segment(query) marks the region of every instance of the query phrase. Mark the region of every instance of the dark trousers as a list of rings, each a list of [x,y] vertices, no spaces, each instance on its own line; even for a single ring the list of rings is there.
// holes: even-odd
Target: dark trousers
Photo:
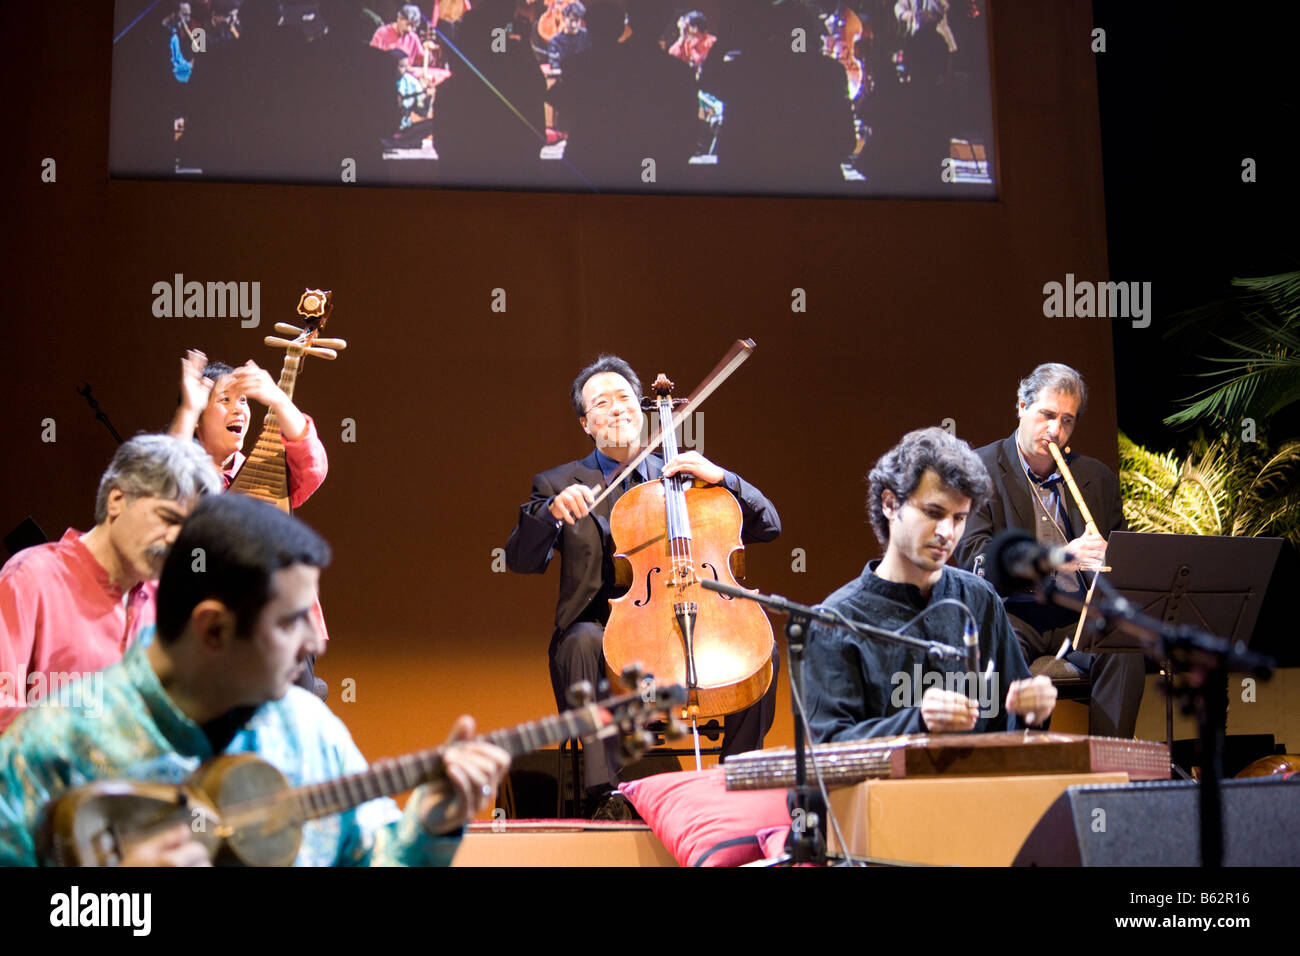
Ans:
[[[1145,683],[1145,659],[1142,654],[1124,652],[1091,654],[1070,650],[1063,658],[1091,680],[1091,697],[1089,703],[1089,734],[1099,736],[1129,738],[1133,736]],[[1041,632],[1013,614],[1009,617],[1028,665],[1041,656],[1054,656],[1064,640],[1073,638],[1076,626],[1072,624]]]
[[[574,683],[586,680],[594,686],[607,676],[603,647],[603,625],[592,622],[577,622],[553,640],[550,649],[550,671],[554,694],[560,710],[568,709],[567,690]],[[764,737],[773,724],[776,708],[776,691],[779,674],[779,656],[773,648],[773,678],[769,689],[759,701],[750,707],[724,718],[723,760],[730,755],[761,748]],[[591,790],[614,787],[618,778],[618,740],[614,738],[594,743],[586,750],[584,764],[584,789]]]

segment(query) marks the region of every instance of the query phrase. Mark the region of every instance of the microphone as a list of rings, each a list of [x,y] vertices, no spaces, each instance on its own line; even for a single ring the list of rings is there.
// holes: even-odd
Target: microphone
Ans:
[[[979,633],[971,620],[966,617],[963,633],[963,639],[966,655],[966,663],[967,673],[978,676],[980,672],[979,661]]]
[[[1035,586],[1052,573],[1075,560],[1075,556],[1063,547],[1049,547],[1039,544],[1031,534],[1020,529],[1007,529],[994,538],[989,548],[986,579],[999,591],[1017,590],[1027,586]]]

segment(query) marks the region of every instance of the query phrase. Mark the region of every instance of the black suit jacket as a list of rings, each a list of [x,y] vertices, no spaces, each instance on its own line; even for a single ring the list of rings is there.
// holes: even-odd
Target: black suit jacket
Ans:
[[[613,544],[608,525],[613,496],[600,503],[590,516],[593,520],[581,519],[571,526],[553,518],[548,510],[553,496],[574,483],[592,486],[605,484],[594,449],[587,457],[535,475],[530,500],[521,505],[518,522],[505,547],[507,568],[518,573],[543,573],[556,552],[562,553],[560,589],[555,618],[555,635],[564,632],[583,612],[600,591],[607,573],[612,573]],[[742,536],[746,541],[770,541],[780,534],[780,520],[774,505],[756,488],[735,475],[736,487],[727,486],[740,503],[743,521]],[[643,463],[648,481],[661,477],[663,461],[653,454]]]
[[[1034,511],[1030,488],[1018,456],[1014,432],[1009,438],[985,446],[975,451],[992,478],[993,492],[988,502],[969,517],[965,532],[955,552],[955,563],[962,569],[979,572],[984,568],[980,560],[993,536],[1008,528],[1019,528],[1034,533]],[[1108,536],[1113,531],[1126,529],[1118,478],[1104,463],[1086,456],[1067,454],[1065,459],[1102,536]],[[1063,488],[1063,498],[1075,537],[1083,534],[1085,522],[1069,488]]]

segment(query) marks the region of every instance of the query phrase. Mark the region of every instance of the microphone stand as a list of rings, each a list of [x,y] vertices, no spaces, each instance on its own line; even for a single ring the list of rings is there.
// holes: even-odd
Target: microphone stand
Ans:
[[[123,443],[123,439],[114,427],[106,414],[100,408],[98,402],[92,397],[90,383],[84,383],[75,390],[85,398],[91,408],[96,413],[95,418],[105,426],[119,445]]]
[[[788,646],[787,668],[792,689],[792,708],[794,716],[796,785],[794,789],[792,840],[790,852],[776,861],[775,865],[826,864],[829,857],[822,839],[820,821],[812,807],[812,793],[807,780],[807,759],[803,716],[800,703],[803,698],[803,654],[809,622],[814,619],[834,627],[845,627],[864,637],[883,640],[921,650],[935,657],[965,660],[965,651],[942,643],[904,636],[875,626],[845,620],[826,611],[791,601],[780,595],[769,595],[736,587],[710,579],[702,579],[699,583],[704,588],[730,597],[750,600],[788,617],[785,629]]]
[[[1201,751],[1200,812],[1200,842],[1202,867],[1221,868],[1224,854],[1221,786],[1223,729],[1226,718],[1226,679],[1230,670],[1243,671],[1267,679],[1277,665],[1274,659],[1248,650],[1243,642],[1232,643],[1189,625],[1168,624],[1141,613],[1108,582],[1102,580],[1098,586],[1102,598],[1086,609],[1087,616],[1096,619],[1095,628],[1113,627],[1138,638],[1151,659],[1180,665],[1187,677],[1174,692],[1182,699],[1184,712],[1197,714]],[[1039,600],[1075,610],[1085,610],[1085,602],[1059,591],[1051,574],[1038,583]]]

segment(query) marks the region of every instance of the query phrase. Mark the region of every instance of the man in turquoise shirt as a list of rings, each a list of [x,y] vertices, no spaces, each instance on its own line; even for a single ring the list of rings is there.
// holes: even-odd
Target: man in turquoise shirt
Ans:
[[[253,753],[277,767],[294,787],[331,780],[367,767],[347,729],[317,697],[293,684],[308,657],[325,649],[310,615],[321,570],[330,560],[329,546],[306,525],[271,506],[243,496],[229,495],[206,498],[187,519],[166,561],[159,584],[156,640],[144,635],[119,664],[62,687],[57,697],[25,711],[0,741],[0,865],[37,865],[36,837],[49,804],[66,790],[100,780],[120,779],[178,784],[214,754]],[[390,799],[374,800],[346,812],[306,823],[296,865],[447,865],[455,853],[462,824],[486,806],[508,767],[509,755],[492,745],[473,741],[473,720],[459,719],[445,755],[447,779],[415,789],[403,813]],[[209,856],[185,823],[131,847],[122,860],[125,865],[204,865]]]

